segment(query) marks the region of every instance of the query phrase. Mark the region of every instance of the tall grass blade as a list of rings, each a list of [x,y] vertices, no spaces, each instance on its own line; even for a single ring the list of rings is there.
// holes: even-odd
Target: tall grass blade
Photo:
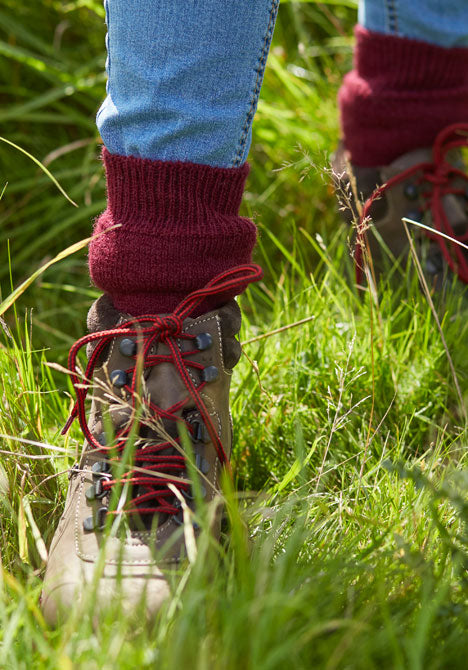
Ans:
[[[70,198],[54,176],[52,174],[42,163],[31,154],[27,151],[13,142],[5,138],[0,136],[0,141],[1,141],[13,147],[24,154],[38,166],[49,178],[55,185],[58,189],[64,196],[73,206],[78,207],[78,204]]]

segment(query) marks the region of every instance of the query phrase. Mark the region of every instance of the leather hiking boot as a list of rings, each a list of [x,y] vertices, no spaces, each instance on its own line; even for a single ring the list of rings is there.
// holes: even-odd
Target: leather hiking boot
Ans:
[[[448,268],[458,276],[462,282],[468,283],[468,252],[455,241],[468,244],[468,176],[459,150],[468,144],[468,124],[458,124],[447,128],[439,133],[432,148],[423,148],[404,154],[388,165],[375,168],[358,167],[349,163],[343,143],[339,147],[332,162],[333,173],[343,215],[348,223],[356,222],[355,239],[355,258],[358,283],[361,275],[363,239],[366,235],[374,266],[377,272],[382,272],[384,256],[380,237],[394,259],[406,259],[409,252],[409,245],[402,218],[407,218],[425,225],[425,229],[408,223],[409,230],[415,238],[421,263],[429,284],[440,289]],[[356,191],[362,206],[356,207]],[[354,184],[349,174],[350,168],[353,174]]]
[[[182,425],[191,442],[201,498],[208,504],[218,496],[221,471],[229,466],[232,436],[229,402],[231,371],[239,360],[241,348],[237,338],[241,323],[240,309],[234,300],[215,310],[193,318],[189,316],[207,296],[220,295],[236,281],[242,288],[261,277],[261,268],[247,264],[214,278],[204,289],[193,292],[169,315],[146,315],[137,318],[118,313],[105,294],[94,303],[88,315],[89,334],[79,340],[70,350],[69,367],[78,400],[65,430],[77,417],[86,439],[80,462],[70,472],[70,485],[65,508],[51,545],[41,601],[46,620],[52,625],[56,624],[84,594],[86,585],[94,584],[97,607],[118,601],[127,614],[144,602],[148,616],[154,614],[171,592],[163,572],[178,565],[186,553],[183,528],[196,508],[180,429]],[[77,365],[77,353],[86,345],[88,358],[86,370],[82,374]],[[212,532],[219,533],[220,515],[215,513]],[[87,394],[92,390],[90,413],[87,417]],[[193,538],[200,529],[193,524]]]

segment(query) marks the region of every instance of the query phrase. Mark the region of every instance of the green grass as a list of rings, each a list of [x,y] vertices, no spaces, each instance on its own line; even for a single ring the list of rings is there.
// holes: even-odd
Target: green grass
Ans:
[[[458,287],[436,305],[464,399],[461,405],[435,319],[410,267],[380,287],[378,305],[353,289],[347,230],[340,225],[325,166],[339,135],[334,95],[351,60],[352,3],[283,3],[257,115],[245,212],[253,216],[261,229],[257,258],[266,270],[265,280],[242,297],[244,342],[307,318],[305,323],[247,344],[233,380],[232,407],[235,429],[234,468],[239,496],[226,492],[230,529],[217,546],[203,533],[196,558],[173,582],[174,597],[150,626],[134,621],[112,608],[93,629],[92,605],[72,611],[70,621],[57,630],[47,629],[38,607],[46,551],[64,504],[67,484],[66,470],[74,461],[82,439],[75,425],[65,439],[59,435],[71,404],[69,382],[46,362],[64,363],[69,345],[83,333],[86,311],[95,293],[87,276],[84,250],[48,268],[15,302],[0,320],[0,506],[1,557],[0,588],[0,668],[256,668],[448,668],[465,668],[467,655],[468,481],[466,461],[466,413],[468,361],[468,308]],[[24,5],[7,0],[0,11],[0,134],[44,162],[80,208],[75,209],[27,156],[0,142],[0,189],[9,182],[0,202],[1,300],[65,247],[89,236],[90,220],[103,208],[104,190],[93,116],[104,93],[103,13],[99,2],[45,0]]]

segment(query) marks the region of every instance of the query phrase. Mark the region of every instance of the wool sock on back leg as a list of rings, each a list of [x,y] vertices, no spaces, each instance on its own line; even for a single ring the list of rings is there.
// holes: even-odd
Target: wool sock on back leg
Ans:
[[[446,48],[416,40],[373,32],[357,25],[354,69],[345,77],[338,96],[345,145],[354,164],[364,167],[371,167],[388,164],[400,155],[417,148],[431,145],[438,132],[447,125],[468,120],[468,47]]]

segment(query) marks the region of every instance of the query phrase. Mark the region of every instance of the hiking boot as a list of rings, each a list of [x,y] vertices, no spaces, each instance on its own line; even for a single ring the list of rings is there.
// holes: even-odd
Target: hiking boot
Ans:
[[[83,596],[86,585],[95,583],[98,607],[120,598],[126,614],[144,601],[147,613],[153,615],[170,593],[164,572],[178,565],[186,552],[182,525],[195,506],[180,429],[183,425],[192,444],[193,458],[199,478],[201,496],[207,504],[218,496],[221,471],[229,466],[232,436],[229,402],[231,371],[239,360],[241,348],[237,338],[241,323],[240,309],[234,299],[218,309],[193,318],[189,316],[208,295],[218,294],[235,280],[244,285],[261,277],[260,267],[250,265],[237,268],[218,277],[201,290],[191,294],[169,315],[147,315],[136,318],[117,312],[107,296],[102,296],[93,304],[88,315],[89,334],[77,342],[70,351],[69,364],[78,400],[65,430],[77,417],[86,439],[80,463],[70,471],[70,486],[64,511],[52,542],[42,593],[42,607],[46,620],[53,625]],[[88,362],[85,374],[80,374],[77,364],[78,350],[87,345]],[[92,389],[90,419],[86,415],[86,395]],[[212,531],[219,534],[220,517],[217,513]],[[127,468],[122,467],[132,447],[133,453]],[[103,532],[110,524],[113,531],[109,534]],[[193,531],[196,538],[199,529],[195,523]]]
[[[432,148],[423,148],[404,154],[388,165],[374,168],[354,166],[349,162],[343,144],[339,146],[332,163],[332,167],[343,215],[348,223],[357,222],[355,237],[355,257],[358,281],[360,275],[363,239],[366,232],[374,267],[379,272],[383,267],[383,250],[379,238],[384,242],[393,259],[405,260],[409,252],[409,243],[402,221],[404,217],[420,223],[453,239],[466,244],[468,240],[468,178],[460,153],[460,148],[467,145],[468,124],[459,124],[445,129],[438,135]],[[424,271],[431,285],[440,288],[448,268],[457,274],[463,283],[468,283],[468,255],[466,249],[436,233],[408,223],[409,231],[414,235]],[[362,204],[358,211],[355,190]],[[351,168],[355,182],[350,179],[349,168]]]

